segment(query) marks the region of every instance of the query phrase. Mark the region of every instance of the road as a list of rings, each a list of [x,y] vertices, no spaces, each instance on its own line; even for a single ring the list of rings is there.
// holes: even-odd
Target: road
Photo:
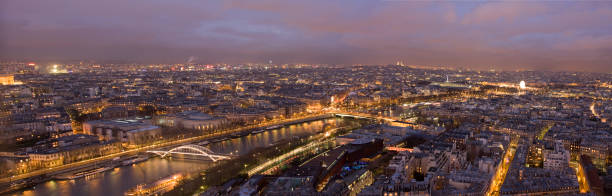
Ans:
[[[252,169],[247,172],[249,176],[251,176],[259,173],[287,159],[294,156],[307,150],[311,150],[314,148],[334,140],[334,138],[320,138],[321,140],[319,141],[313,141],[303,146],[301,146],[289,152],[276,157],[258,165],[258,166]],[[315,138],[318,140],[319,138]]]
[[[589,108],[593,115],[598,118],[600,117],[599,114],[597,114],[595,107],[595,102],[593,102],[590,106]]]
[[[487,195],[499,195],[499,192],[507,174],[508,170],[516,152],[516,147],[518,142],[518,138],[516,138],[511,141],[509,146],[505,153],[500,166],[493,177],[491,184],[489,188],[489,191],[487,191]]]
[[[577,179],[579,183],[579,187],[580,193],[585,193],[589,192],[590,189],[587,181],[585,173],[584,168],[581,167],[579,163],[576,163],[574,168],[576,171],[576,173]],[[571,163],[570,166],[572,165]]]

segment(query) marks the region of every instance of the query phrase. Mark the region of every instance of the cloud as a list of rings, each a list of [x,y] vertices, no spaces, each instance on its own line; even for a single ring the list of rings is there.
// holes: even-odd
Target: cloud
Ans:
[[[601,50],[612,50],[612,35],[606,35],[608,36],[591,37],[593,36],[585,37],[581,37],[578,39],[560,43],[555,45],[555,48],[559,50],[576,51],[586,51],[591,52]]]
[[[197,61],[209,63],[226,62],[264,62],[271,58],[280,63],[300,63],[385,64],[400,60],[416,64],[444,65],[483,68],[496,67],[514,69],[518,65],[536,69],[567,69],[582,70],[574,64],[612,71],[610,56],[601,55],[609,51],[612,24],[606,20],[612,17],[612,2],[541,2],[535,1],[501,2],[388,1],[344,0],[337,1],[257,0],[202,1],[184,0],[169,1],[163,0],[107,0],[103,1],[73,0],[40,1],[30,0],[5,0],[0,3],[0,58],[69,59],[123,60],[137,62],[183,62],[190,56],[199,57]]]
[[[465,16],[462,22],[465,24],[472,24],[495,23],[502,22],[506,24],[512,23],[519,22],[523,19],[532,17],[548,11],[548,7],[544,5],[534,1],[508,2],[503,1],[499,2],[494,1],[494,2],[483,4],[474,9],[473,11]]]

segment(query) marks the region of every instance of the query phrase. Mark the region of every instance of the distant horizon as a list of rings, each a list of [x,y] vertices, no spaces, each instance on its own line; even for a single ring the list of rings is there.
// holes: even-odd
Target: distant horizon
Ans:
[[[231,65],[264,65],[269,63],[263,62],[240,62],[230,63],[218,62],[214,63],[210,62],[173,62],[130,62],[126,60],[93,60],[89,59],[77,60],[43,60],[21,59],[0,59],[0,62],[36,63],[38,65],[43,65],[50,66],[54,64],[67,65],[73,65],[77,64],[81,61],[89,61],[86,63],[93,64],[108,65],[137,64],[144,65],[148,64],[155,65],[176,65],[185,64],[208,65],[220,65],[224,64]],[[612,74],[612,70],[603,72],[595,70],[592,71],[588,70],[564,70],[552,69],[554,70],[546,69],[527,69],[523,68],[511,69],[501,67],[477,68],[479,67],[474,68],[467,66],[437,65],[415,64],[411,64],[405,62],[405,67],[413,67],[419,69],[428,69],[433,68],[469,71],[491,71],[514,72],[526,72],[530,71],[545,72],[564,72],[587,73],[597,73]],[[367,64],[341,64],[319,63],[271,63],[275,66],[284,65],[314,65],[337,66],[390,66],[388,65],[395,66],[395,63]]]
[[[138,1],[113,0],[101,1],[64,0],[51,1],[19,0],[0,1],[0,58],[53,60],[72,59],[90,59],[148,63],[181,63],[193,56],[192,62],[266,62],[271,59],[277,63],[298,62],[317,64],[385,64],[403,60],[410,64],[439,65],[485,70],[494,65],[500,70],[513,70],[517,69],[604,72],[612,72],[612,23],[607,19],[612,18],[612,1],[384,1],[345,0],[337,1],[287,1],[273,0],[251,1],[149,1],[145,4]]]

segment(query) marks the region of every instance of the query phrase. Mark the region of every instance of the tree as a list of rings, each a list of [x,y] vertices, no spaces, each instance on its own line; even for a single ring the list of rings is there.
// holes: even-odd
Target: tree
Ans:
[[[419,172],[415,171],[413,173],[413,179],[415,179],[417,181],[423,181],[425,176],[423,176],[425,175]]]
[[[76,121],[77,118],[81,115],[79,111],[75,109],[71,108],[67,109],[66,108],[66,112],[69,116],[71,120]]]
[[[139,107],[140,114],[144,116],[151,116],[155,115],[157,111],[156,107],[155,107],[151,105],[147,105]]]

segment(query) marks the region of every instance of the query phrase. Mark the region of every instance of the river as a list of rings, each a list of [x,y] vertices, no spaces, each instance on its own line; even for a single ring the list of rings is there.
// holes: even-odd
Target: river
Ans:
[[[42,196],[68,196],[72,195],[79,196],[100,196],[123,195],[125,191],[129,190],[139,184],[146,183],[150,183],[173,174],[183,172],[191,172],[205,169],[210,165],[211,161],[205,161],[178,159],[171,159],[155,157],[146,161],[128,166],[118,167],[111,170],[94,176],[89,178],[83,178],[75,180],[64,180],[60,181],[56,180],[48,181],[31,188],[14,193],[11,195]],[[208,148],[217,153],[239,155],[248,153],[251,149],[267,146],[283,139],[288,139],[294,137],[301,137],[314,134],[318,131],[322,130],[325,124],[335,124],[347,119],[337,118],[328,118],[330,119],[319,120],[291,125],[276,129],[256,134],[224,141],[207,145]]]

